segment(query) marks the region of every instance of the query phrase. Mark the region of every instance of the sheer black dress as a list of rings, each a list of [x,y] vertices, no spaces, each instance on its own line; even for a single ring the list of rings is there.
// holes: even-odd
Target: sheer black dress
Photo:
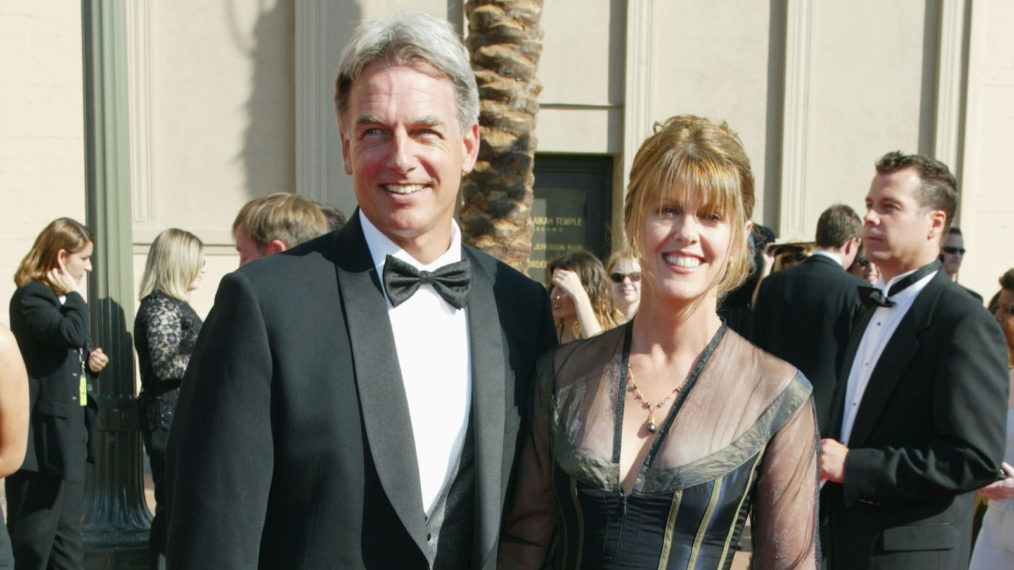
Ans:
[[[166,529],[165,510],[165,454],[168,435],[182,379],[188,365],[202,322],[190,305],[181,301],[156,290],[142,299],[134,322],[134,341],[138,359],[142,388],[139,396],[143,441],[149,457],[155,494],[156,508],[151,527],[150,553],[153,567],[160,567],[158,557],[165,552]]]
[[[630,494],[622,491],[619,461],[631,328],[630,324],[586,340],[563,345],[540,361],[530,437],[523,448],[501,544],[500,568],[729,568],[747,516],[752,513],[753,568],[814,568],[819,557],[816,532],[817,458],[818,442],[809,383],[793,367],[763,352],[723,325],[698,359],[668,416],[663,420]]]

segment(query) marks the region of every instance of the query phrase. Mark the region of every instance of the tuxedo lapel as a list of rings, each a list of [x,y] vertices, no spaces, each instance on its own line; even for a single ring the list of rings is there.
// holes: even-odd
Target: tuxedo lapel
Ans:
[[[910,367],[920,347],[919,333],[929,326],[939,290],[934,278],[918,295],[907,313],[889,340],[874,369],[857,412],[848,444],[851,447],[862,447],[883,414],[885,407],[905,373]]]
[[[493,290],[494,278],[479,261],[473,250],[466,247],[463,252],[470,258],[473,280],[467,309],[471,356],[471,368],[473,392],[471,414],[475,433],[476,481],[477,555],[481,556],[491,551],[499,533],[498,523],[503,499],[502,469],[505,438],[514,436],[505,433],[506,401],[506,349]],[[482,560],[474,560],[478,565]]]
[[[425,519],[418,473],[418,465],[408,405],[400,372],[393,333],[381,284],[365,241],[357,212],[351,216],[347,225],[338,236],[338,258],[337,271],[349,340],[352,350],[356,383],[369,450],[383,489],[402,523],[423,552],[427,551]]]

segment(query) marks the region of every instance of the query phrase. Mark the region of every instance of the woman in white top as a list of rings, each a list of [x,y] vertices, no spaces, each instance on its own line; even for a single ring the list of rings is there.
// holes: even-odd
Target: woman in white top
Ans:
[[[1005,272],[1000,279],[1001,290],[991,310],[1003,330],[1008,345],[1011,393],[1009,397],[1006,447],[1002,466],[1005,478],[980,489],[979,493],[990,500],[972,555],[970,570],[990,570],[1004,568],[1014,568],[1014,465],[1014,391],[1014,267]]]

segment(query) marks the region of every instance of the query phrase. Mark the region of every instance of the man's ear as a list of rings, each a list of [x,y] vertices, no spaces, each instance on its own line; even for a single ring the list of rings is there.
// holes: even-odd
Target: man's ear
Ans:
[[[927,215],[929,216],[931,225],[928,237],[931,240],[936,240],[942,243],[942,238],[945,227],[947,223],[947,216],[945,212],[941,210],[932,210]]]
[[[462,174],[467,174],[472,171],[476,162],[480,143],[479,125],[476,123],[464,133],[462,141],[463,151]]]
[[[344,133],[340,131],[340,138],[344,170],[350,177],[353,173],[352,164],[350,157],[349,140]]]
[[[289,248],[287,244],[283,241],[277,238],[272,240],[265,246],[264,251],[264,257],[270,256],[287,250]]]

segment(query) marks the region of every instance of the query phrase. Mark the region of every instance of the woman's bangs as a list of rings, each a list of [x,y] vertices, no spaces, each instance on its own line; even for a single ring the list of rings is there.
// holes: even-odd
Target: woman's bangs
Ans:
[[[734,170],[718,168],[712,161],[691,160],[681,157],[672,168],[667,168],[657,187],[657,201],[664,203],[674,203],[685,204],[695,200],[699,207],[709,212],[719,212],[724,220],[735,212],[739,187],[739,180]]]

